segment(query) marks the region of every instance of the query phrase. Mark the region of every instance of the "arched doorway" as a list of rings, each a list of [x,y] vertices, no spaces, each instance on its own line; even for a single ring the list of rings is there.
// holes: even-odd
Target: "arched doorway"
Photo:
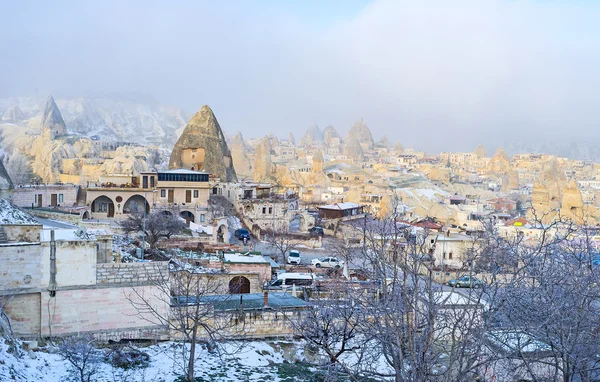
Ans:
[[[250,293],[250,280],[243,276],[237,276],[233,278],[232,278],[229,283],[229,293],[232,294],[246,294]]]
[[[90,216],[88,211],[85,211],[82,216],[83,221],[84,220],[86,220],[90,219]]]
[[[142,208],[146,207],[146,213],[149,213],[150,207],[148,203],[144,197],[140,195],[134,195],[128,199],[125,203],[123,207],[123,211],[125,214],[129,214],[136,210],[143,211]]]
[[[186,225],[190,226],[190,222],[195,222],[195,218],[194,214],[189,211],[182,211],[181,213],[180,211],[180,216],[186,221]]]
[[[97,219],[106,218],[110,218],[114,217],[115,210],[113,200],[104,195],[98,197],[91,203],[91,207],[92,217]]]

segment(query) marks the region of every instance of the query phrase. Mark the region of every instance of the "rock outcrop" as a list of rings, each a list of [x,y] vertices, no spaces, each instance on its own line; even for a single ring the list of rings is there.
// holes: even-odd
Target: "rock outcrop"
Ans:
[[[43,113],[41,119],[41,133],[42,137],[46,140],[53,140],[57,136],[66,135],[66,126],[61,113],[53,97],[49,96],[44,106]]]
[[[316,124],[312,124],[307,130],[300,142],[300,146],[310,146],[317,145],[323,142],[323,133],[320,129]]]
[[[323,142],[330,146],[337,145],[341,144],[341,137],[335,128],[331,125],[328,125],[323,131]]]
[[[362,118],[356,121],[349,131],[347,136],[345,140],[348,141],[355,139],[359,142],[363,150],[372,150],[375,146],[373,138],[371,132],[369,128]]]
[[[568,183],[564,189],[561,204],[561,216],[565,217],[569,219],[578,224],[582,224],[585,218],[584,213],[584,208],[582,195],[580,191],[576,182],[573,180]]]
[[[381,148],[389,148],[389,141],[387,135],[385,135],[377,142],[377,146]]]
[[[253,174],[255,182],[259,182],[268,180],[271,176],[272,165],[271,156],[271,148],[270,141],[266,136],[258,146],[255,151],[254,158]]]
[[[236,173],[236,175],[247,177],[247,176],[251,175],[251,171],[252,167],[247,153],[248,147],[241,133],[237,133],[231,140],[231,151],[233,163]]]
[[[288,135],[288,143],[295,146],[296,145],[296,141],[294,136],[292,132],[291,131]]]
[[[346,141],[344,148],[344,155],[349,158],[355,161],[360,162],[364,161],[364,155],[362,147],[357,138],[351,138]]]
[[[169,169],[175,169],[184,168],[211,173],[219,177],[221,181],[230,182],[237,182],[237,176],[234,168],[231,154],[220,126],[213,112],[208,105],[204,105],[190,120],[184,130],[174,147],[169,162]]]
[[[398,154],[402,154],[404,152],[404,148],[401,143],[397,143],[394,149],[394,151]]]
[[[489,166],[489,172],[496,174],[504,174],[510,171],[511,166],[510,161],[507,154],[502,148],[498,148],[495,154],[491,159]]]
[[[485,158],[487,155],[487,153],[483,145],[479,144],[476,148],[474,152],[475,155],[480,159]]]
[[[24,117],[24,113],[22,111],[17,105],[11,107],[4,112],[2,116],[2,120],[4,121],[11,122],[18,122],[22,121]]]

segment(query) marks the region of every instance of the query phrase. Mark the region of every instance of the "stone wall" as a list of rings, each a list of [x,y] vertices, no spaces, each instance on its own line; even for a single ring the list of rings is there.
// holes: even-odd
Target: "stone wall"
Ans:
[[[301,318],[304,310],[300,309],[282,311],[267,309],[262,310],[245,312],[230,312],[218,313],[217,318],[219,321],[218,327],[223,328],[221,334],[224,336],[237,337],[247,339],[258,339],[280,337],[290,337],[294,335],[293,324]],[[173,332],[171,334],[172,338],[177,338],[181,336]],[[200,332],[200,337],[206,337],[206,332]]]
[[[20,336],[25,336],[38,335],[41,329],[40,324],[41,310],[40,293],[31,293],[27,294],[0,297],[0,306],[4,306],[4,310],[10,320],[12,330],[15,335]]]
[[[82,215],[85,211],[89,211],[89,207],[88,209],[81,210],[82,212],[81,214],[77,213],[77,214],[72,213],[56,212],[45,210],[41,210],[33,209],[35,210],[28,209],[27,212],[35,216],[47,219],[52,219],[70,222],[76,225],[81,224],[82,219]]]
[[[92,333],[101,331],[112,332],[122,331],[143,330],[158,323],[148,312],[141,315],[131,302],[139,302],[136,292],[148,299],[150,304],[164,317],[167,313],[169,308],[167,302],[157,298],[160,292],[153,286],[100,288],[96,286],[92,288],[65,290],[57,290],[55,297],[51,297],[49,293],[43,291],[41,299],[41,325],[41,336],[65,335],[88,332]]]
[[[24,242],[33,243],[40,242],[41,225],[3,225],[4,232],[6,236],[7,242]]]
[[[12,201],[16,206],[23,207],[30,207],[33,205],[38,206],[36,199],[36,195],[42,195],[42,207],[48,207],[51,203],[51,195],[55,193],[57,205],[64,206],[75,206],[77,203],[77,197],[79,190],[79,186],[71,185],[37,185],[39,186],[16,187],[13,191]],[[59,194],[63,195],[63,201],[59,203]]]
[[[58,287],[96,285],[96,266],[97,252],[96,243],[93,241],[80,240],[76,241],[56,240],[56,280]],[[41,285],[45,287],[48,286],[50,279],[50,242],[43,242],[41,246],[42,252],[41,264],[40,264],[42,272]]]
[[[136,284],[143,284],[153,280],[159,280],[162,278],[168,278],[169,273],[168,268],[168,262],[138,262],[134,263],[104,263],[96,265],[96,280],[97,284],[119,284],[123,283]]]
[[[41,266],[41,255],[40,244],[25,244],[13,245],[9,244],[0,244],[0,293],[5,294],[11,293],[20,290],[35,288],[39,288],[42,274]]]

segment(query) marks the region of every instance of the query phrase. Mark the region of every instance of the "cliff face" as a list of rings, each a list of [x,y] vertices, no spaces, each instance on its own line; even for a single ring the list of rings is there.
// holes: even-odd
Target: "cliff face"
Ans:
[[[234,168],[231,154],[220,126],[212,110],[205,104],[190,120],[174,147],[169,162],[169,169],[175,169],[184,168],[211,173],[219,177],[222,181],[231,182],[237,182],[237,176]]]

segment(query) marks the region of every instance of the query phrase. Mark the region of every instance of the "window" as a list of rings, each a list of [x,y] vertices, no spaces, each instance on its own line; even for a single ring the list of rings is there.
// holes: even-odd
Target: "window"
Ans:
[[[151,177],[150,178],[150,184],[151,188],[154,188],[155,186],[155,177],[153,176]]]
[[[200,216],[200,222],[205,222],[205,216],[206,215],[202,214]]]
[[[165,198],[166,196],[166,190],[162,189],[164,190],[161,190],[161,198]]]
[[[199,196],[199,192],[198,190],[194,190],[193,195],[194,198],[198,198]]]
[[[262,207],[262,213],[265,214],[266,214],[266,207]]]
[[[63,203],[64,197],[63,199],[63,194],[59,194],[58,197],[58,201],[59,203]]]
[[[453,254],[451,251],[448,256],[449,259],[453,259]]]
[[[268,210],[269,214],[272,214],[273,210],[272,207],[269,207],[269,212]]]

